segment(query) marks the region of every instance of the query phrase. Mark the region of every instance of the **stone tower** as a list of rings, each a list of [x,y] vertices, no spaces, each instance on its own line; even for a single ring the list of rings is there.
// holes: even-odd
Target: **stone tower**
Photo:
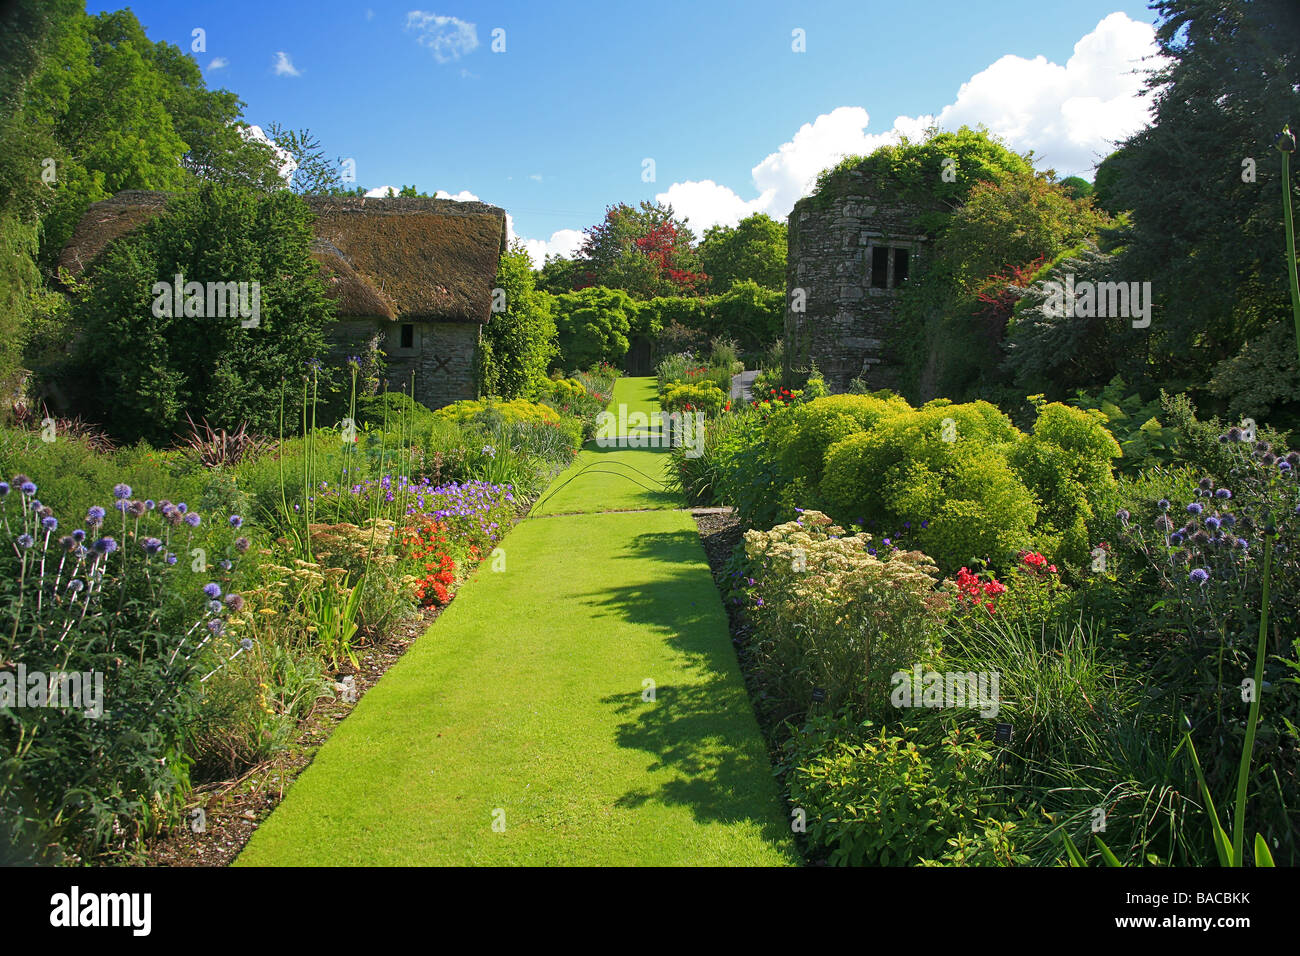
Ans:
[[[870,178],[857,168],[837,172],[819,191],[795,204],[788,221],[787,297],[784,328],[786,371],[815,362],[832,391],[843,391],[854,378],[861,377],[873,388],[900,388],[900,368],[894,353],[905,331],[897,328],[893,305],[899,288],[918,272],[927,252],[927,238],[917,220],[920,215],[937,208],[933,201],[906,199],[902,187]]]

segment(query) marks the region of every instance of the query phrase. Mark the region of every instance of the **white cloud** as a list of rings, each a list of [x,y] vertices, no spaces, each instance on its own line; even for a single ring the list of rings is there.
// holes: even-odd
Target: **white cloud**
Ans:
[[[534,173],[529,175],[529,179],[539,182],[543,181],[543,176],[539,173]]]
[[[431,50],[435,60],[440,63],[448,63],[472,52],[478,47],[476,25],[459,19],[418,10],[414,10],[407,13],[406,31],[417,33],[417,42]]]
[[[439,199],[448,199],[461,202],[475,202],[480,201],[479,197],[466,190],[453,194],[443,190],[436,190],[434,196]]]
[[[274,73],[279,76],[289,76],[296,77],[301,75],[301,71],[295,67],[289,54],[283,51],[279,51],[274,54],[273,65]]]
[[[208,66],[208,70],[215,70],[222,69],[228,66],[229,62],[225,57],[215,57]]]
[[[245,140],[263,143],[270,146],[279,159],[279,175],[288,183],[296,169],[296,161],[288,151],[276,145],[274,141],[269,138],[259,126],[251,125],[240,129],[241,134]]]
[[[390,189],[395,197],[400,191],[400,187],[388,185],[385,185],[368,190],[364,193],[365,197],[372,198],[384,198],[388,196]]]
[[[1053,166],[1061,176],[1089,171],[1119,141],[1149,122],[1149,99],[1143,95],[1139,70],[1153,64],[1143,58],[1156,56],[1153,28],[1115,12],[1100,21],[1095,29],[1080,40],[1064,67],[1037,56],[1033,61],[1007,54],[960,86],[955,101],[936,116],[897,117],[889,131],[868,133],[869,114],[862,107],[842,106],[802,126],[791,139],[751,169],[755,198],[747,199],[728,186],[710,180],[677,182],[655,197],[686,217],[697,234],[714,224],[732,225],[758,211],[782,220],[796,201],[810,192],[818,173],[850,154],[866,154],[905,135],[915,140],[932,124],[951,130],[982,123],[1018,151],[1034,150],[1041,167]]]

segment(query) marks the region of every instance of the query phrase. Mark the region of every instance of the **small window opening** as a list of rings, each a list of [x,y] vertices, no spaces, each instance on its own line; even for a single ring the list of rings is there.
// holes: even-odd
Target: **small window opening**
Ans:
[[[894,248],[894,270],[893,283],[895,287],[899,286],[905,282],[908,278],[909,256],[909,250],[906,248]]]
[[[871,288],[886,288],[887,284],[889,248],[882,246],[873,246],[872,250],[871,263]]]
[[[402,324],[400,331],[400,348],[405,349],[412,349],[414,346],[414,326],[411,324]]]

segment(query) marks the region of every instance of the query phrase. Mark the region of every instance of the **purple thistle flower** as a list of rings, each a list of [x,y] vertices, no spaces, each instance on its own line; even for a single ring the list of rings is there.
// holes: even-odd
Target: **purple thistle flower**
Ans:
[[[117,500],[113,502],[113,507],[120,512],[125,514],[129,508],[129,502],[125,500]]]
[[[146,499],[144,503],[146,509],[151,511],[155,509],[156,503],[151,499]]]
[[[112,537],[104,536],[95,541],[92,547],[97,552],[103,555],[107,555],[112,553],[117,550],[117,542]]]
[[[29,496],[35,494],[37,489],[36,484],[30,481],[25,481],[19,486],[22,493]]]
[[[231,561],[223,559],[224,560],[220,561],[218,566],[223,570],[227,571],[231,570],[232,566]]]
[[[8,495],[10,491],[10,486],[8,482],[0,481],[0,497]]]
[[[21,549],[30,549],[34,544],[34,538],[29,534],[24,533],[18,536],[17,543]]]
[[[216,600],[213,600],[208,603],[209,612],[215,615],[221,613],[223,606],[221,602]]]
[[[162,542],[159,538],[147,537],[141,544],[146,553],[152,555],[156,554],[162,549]]]
[[[48,531],[56,530],[58,526],[57,518],[51,516],[47,516],[42,519],[41,523],[43,528]]]
[[[1194,502],[1187,505],[1186,512],[1197,515],[1201,514],[1203,510],[1203,506],[1196,502]]]
[[[93,506],[87,510],[86,523],[92,527],[97,526],[101,524],[106,514],[105,509],[98,506]]]
[[[113,493],[114,497],[118,499],[127,499],[131,497],[132,491],[131,487],[123,483],[120,483],[114,486]]]
[[[1162,498],[1157,502],[1157,506],[1163,511],[1169,511],[1171,507],[1171,502],[1167,499]]]
[[[79,543],[85,540],[86,532],[84,529],[76,529],[70,534],[73,540]]]
[[[241,537],[235,540],[235,548],[241,553],[246,552],[250,546],[250,540],[246,537]]]
[[[221,590],[219,585],[214,582],[210,582],[203,587],[203,591],[209,598],[216,599],[221,596]]]
[[[239,594],[228,594],[225,598],[225,602],[230,609],[236,613],[240,612],[243,608],[245,604],[244,599]]]
[[[200,525],[201,519],[197,513],[190,513],[185,515],[184,519],[185,523],[191,527],[197,527]]]
[[[224,624],[222,620],[218,618],[213,618],[207,622],[207,627],[213,635],[219,635],[223,632]]]
[[[229,523],[232,528],[238,528],[242,525],[243,521],[242,517],[238,515],[231,515],[229,518]]]
[[[1205,518],[1205,526],[1211,530],[1215,530],[1219,529],[1221,523],[1219,518],[1213,516]]]
[[[175,507],[179,514],[183,515],[188,512],[188,507],[186,503],[182,502],[175,505]]]
[[[167,553],[164,560],[169,566],[177,564],[177,556],[173,553]]]
[[[1200,568],[1195,568],[1189,574],[1188,578],[1191,583],[1199,585],[1203,585],[1209,578],[1209,573],[1206,569]]]
[[[1231,491],[1226,488],[1220,488],[1214,491],[1214,497],[1220,499],[1230,499],[1232,495]]]

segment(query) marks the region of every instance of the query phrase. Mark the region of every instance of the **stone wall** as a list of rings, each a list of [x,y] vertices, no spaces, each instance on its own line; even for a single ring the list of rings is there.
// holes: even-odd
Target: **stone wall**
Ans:
[[[862,376],[872,388],[899,388],[900,366],[894,354],[899,335],[893,308],[897,290],[895,249],[907,250],[907,274],[917,275],[927,255],[927,237],[918,232],[917,217],[931,207],[903,199],[853,169],[839,177],[834,188],[797,202],[789,217],[785,343],[787,370],[816,363],[832,391],[843,391],[852,379]],[[883,282],[872,282],[873,248],[888,249]],[[798,311],[800,289],[803,295],[803,311]]]
[[[375,331],[382,331],[385,337],[382,346],[385,353],[388,387],[392,391],[410,390],[414,373],[415,399],[430,408],[435,409],[459,400],[477,398],[476,369],[481,325],[474,322],[409,322],[352,318],[338,320],[329,336],[334,356],[341,360],[352,354],[359,354]],[[401,348],[402,325],[412,326],[412,348]]]

